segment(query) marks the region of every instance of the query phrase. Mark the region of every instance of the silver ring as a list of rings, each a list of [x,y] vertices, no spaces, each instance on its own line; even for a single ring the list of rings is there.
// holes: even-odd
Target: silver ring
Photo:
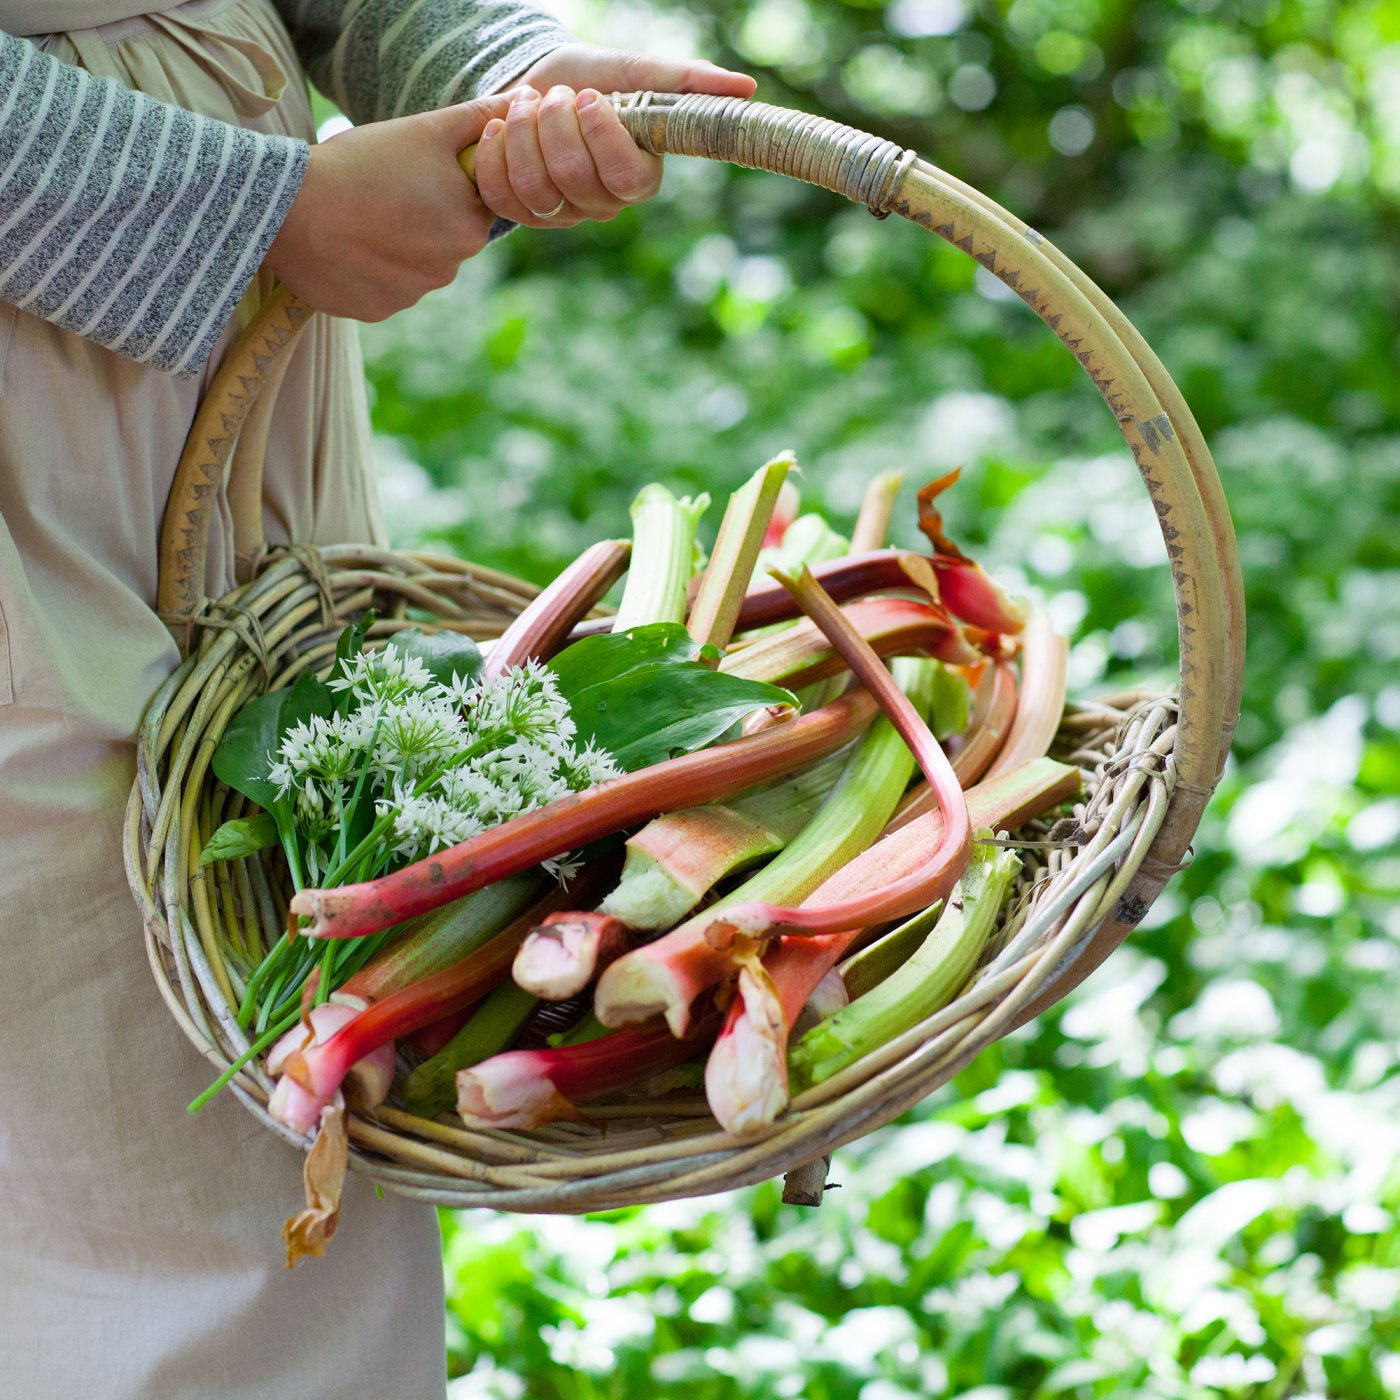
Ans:
[[[561,197],[559,203],[550,211],[544,212],[529,210],[533,217],[540,219],[550,219],[556,217],[564,208],[566,203],[566,199]]]

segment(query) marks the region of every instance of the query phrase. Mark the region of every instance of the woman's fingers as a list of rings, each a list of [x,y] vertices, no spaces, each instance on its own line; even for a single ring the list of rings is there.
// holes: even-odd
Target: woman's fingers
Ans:
[[[562,216],[565,197],[552,178],[542,151],[539,132],[540,94],[526,86],[515,93],[507,116],[504,136],[505,156],[512,189],[518,201],[539,220]]]
[[[521,175],[520,169],[512,166],[508,139],[509,121],[488,122],[477,147],[474,177],[481,200],[494,214],[516,223],[534,227],[568,227],[578,222],[580,216],[572,211],[566,202],[553,214],[563,197],[557,190],[551,200],[538,208],[526,204],[519,194],[516,181]],[[548,180],[541,155],[531,156],[528,152],[519,158],[521,165],[533,162],[534,178],[525,182],[528,189],[540,189],[539,177],[542,172]]]
[[[662,159],[642,151],[622,125],[612,105],[594,89],[586,88],[576,96],[575,120],[602,188],[618,204],[632,204],[651,198],[661,186]]]
[[[578,94],[563,85],[556,85],[543,97],[526,90],[513,96],[505,121],[491,121],[483,132],[475,157],[475,177],[482,200],[499,216],[536,228],[570,227],[584,219],[610,220],[623,206],[653,197],[660,185],[662,160],[640,150],[624,128],[611,104],[592,88]]]
[[[581,129],[573,89],[556,85],[546,93],[539,107],[538,126],[539,145],[551,180],[571,209],[590,219],[607,220],[615,215],[621,205],[603,183]]]

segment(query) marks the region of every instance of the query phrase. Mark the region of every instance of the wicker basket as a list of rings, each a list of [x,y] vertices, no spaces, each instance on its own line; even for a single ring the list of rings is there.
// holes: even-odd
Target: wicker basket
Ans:
[[[1083,769],[1086,797],[1042,854],[1029,849],[1025,874],[979,971],[957,1000],[904,1036],[794,1100],[790,1111],[760,1136],[737,1144],[717,1127],[697,1094],[589,1107],[600,1127],[558,1123],[533,1132],[476,1131],[411,1116],[388,1105],[350,1120],[351,1166],[396,1192],[447,1205],[573,1213],[704,1194],[789,1173],[787,1198],[816,1203],[832,1149],[892,1120],[968,1064],[982,1049],[1066,994],[1123,940],[1181,861],[1220,771],[1238,710],[1243,654],[1242,598],[1233,533],[1214,467],[1192,415],[1157,358],[1105,295],[1048,242],[976,191],[890,142],[808,115],[730,98],[636,94],[612,99],[642,148],[736,162],[813,182],[885,215],[905,216],[964,250],[1021,295],[1085,367],[1114,414],[1157,510],[1169,558],[1179,620],[1180,686],[1172,696],[1121,695],[1067,708],[1054,753]],[[251,926],[270,942],[285,926],[288,889],[274,866],[257,858],[198,868],[203,841],[245,804],[212,777],[209,759],[230,717],[243,702],[309,668],[328,670],[341,627],[369,605],[380,613],[372,637],[410,625],[409,609],[481,638],[498,635],[535,591],[507,576],[437,556],[356,546],[265,551],[260,526],[261,457],[279,371],[311,311],[285,293],[268,306],[226,360],[197,417],[168,504],[162,544],[160,609],[190,654],[155,697],[139,735],[138,776],[128,809],[125,842],[130,884],[143,913],[150,966],[169,1008],[189,1038],[220,1071],[246,1048],[225,950]],[[242,586],[216,603],[199,596],[211,505],[228,472]],[[266,1114],[270,1082],[254,1063],[230,1087],[261,1122],[297,1146],[308,1144]]]

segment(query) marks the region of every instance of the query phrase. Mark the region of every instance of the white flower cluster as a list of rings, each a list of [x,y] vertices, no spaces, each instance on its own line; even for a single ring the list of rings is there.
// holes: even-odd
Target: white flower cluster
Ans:
[[[338,836],[359,791],[371,797],[385,847],[402,864],[461,842],[489,828],[612,777],[621,771],[607,752],[590,743],[576,744],[576,728],[553,674],[533,660],[489,682],[454,676],[450,684],[439,683],[419,660],[382,649],[346,660],[329,689],[349,695],[352,707],[346,714],[296,723],[285,735],[268,773],[283,798],[295,793],[298,828],[308,844],[308,878],[322,878],[335,865]],[[545,863],[560,878],[567,878],[568,861]]]

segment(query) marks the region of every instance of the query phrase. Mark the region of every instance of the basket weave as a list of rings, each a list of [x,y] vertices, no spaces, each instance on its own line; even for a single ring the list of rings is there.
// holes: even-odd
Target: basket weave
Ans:
[[[703,156],[794,176],[920,224],[968,253],[1020,294],[1083,364],[1112,410],[1154,502],[1166,544],[1179,618],[1180,684],[1172,695],[1125,694],[1067,707],[1053,753],[1084,772],[1085,797],[1042,847],[1027,848],[1024,873],[977,973],[957,1000],[900,1038],[795,1099],[789,1112],[759,1136],[738,1144],[717,1127],[698,1093],[588,1106],[598,1126],[555,1123],[532,1132],[478,1131],[411,1116],[389,1105],[349,1119],[350,1165],[398,1193],[446,1205],[573,1213],[699,1195],[788,1173],[788,1199],[818,1202],[831,1149],[889,1122],[958,1072],[983,1049],[1075,987],[1131,931],[1182,858],[1222,766],[1238,711],[1243,655],[1243,605],[1233,533],[1214,467],[1191,413],[1155,355],[1112,303],[1052,245],[975,190],[885,140],[809,115],[723,97],[614,94],[622,120],[644,150]],[[137,779],[126,814],[125,848],[129,879],[144,919],[148,960],[163,997],[188,1038],[222,1071],[249,1043],[235,1022],[239,958],[281,936],[290,895],[284,874],[261,856],[199,868],[204,840],[248,804],[213,778],[209,761],[231,715],[246,701],[308,668],[327,672],[341,628],[369,606],[379,613],[371,638],[431,619],[482,639],[497,636],[536,592],[514,578],[440,556],[351,545],[266,551],[260,521],[261,460],[275,387],[310,309],[282,292],[230,352],[194,423],[166,511],[158,607],[189,654],[153,699],[139,735]],[[216,603],[200,596],[211,506],[227,479],[241,586]],[[270,1082],[255,1062],[237,1076],[230,1089],[271,1130],[304,1149],[309,1142],[266,1114]]]

